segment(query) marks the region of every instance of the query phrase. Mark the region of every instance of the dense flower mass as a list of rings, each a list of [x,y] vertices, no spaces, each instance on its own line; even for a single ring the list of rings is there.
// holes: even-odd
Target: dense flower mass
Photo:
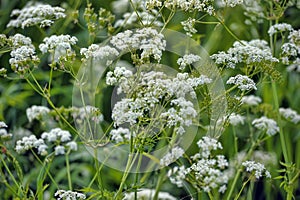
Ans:
[[[65,9],[59,7],[53,7],[50,5],[38,3],[32,2],[34,1],[29,1],[26,6],[22,9],[21,10],[17,9],[13,10],[11,14],[12,17],[17,16],[17,18],[16,19],[12,19],[7,25],[7,27],[19,27],[23,28],[36,25],[40,25],[42,27],[51,26],[54,22],[54,20],[67,17],[65,13],[64,15]]]
[[[222,149],[222,145],[218,141],[213,138],[208,137],[204,137],[197,142],[199,148],[199,152],[190,157],[193,162],[190,167],[186,168],[185,166],[175,167],[168,172],[168,176],[171,182],[179,187],[183,187],[185,181],[188,180],[193,184],[197,186],[197,188],[202,190],[205,192],[209,192],[217,188],[219,192],[224,193],[226,189],[226,185],[229,179],[227,175],[223,170],[228,166],[228,162],[223,155],[213,155],[212,152],[218,149]],[[191,177],[194,177],[194,179],[190,180]]]
[[[241,164],[246,168],[246,172],[253,173],[256,179],[258,179],[262,177],[264,174],[267,178],[271,178],[271,175],[269,171],[267,170],[266,169],[264,165],[260,163],[258,163],[254,161],[246,161]]]
[[[73,141],[71,141],[71,135],[69,131],[63,130],[59,128],[55,128],[51,130],[49,131],[51,132],[46,132],[42,133],[41,138],[37,139],[38,138],[34,135],[26,136],[16,142],[16,146],[15,148],[18,154],[23,153],[34,148],[38,150],[38,154],[45,156],[49,153],[46,149],[50,149],[52,145],[53,146],[55,155],[61,155],[65,154],[66,150],[69,149],[73,151],[77,151],[77,143]]]
[[[166,45],[166,41],[164,40],[164,36],[156,30],[152,28],[141,28],[143,29],[139,29],[134,32],[130,30],[127,30],[116,35],[112,37],[111,41],[111,44],[120,50],[124,50],[128,51],[133,50],[141,50],[141,54],[140,57],[142,60],[151,58],[149,56],[153,56],[155,60],[160,61],[161,59],[162,53],[165,49]]]
[[[248,95],[250,96],[243,96],[241,100],[242,103],[249,106],[255,106],[262,102],[262,99],[260,97],[252,95]]]
[[[234,77],[230,77],[226,83],[227,84],[233,84],[237,86],[238,86],[238,88],[242,91],[249,90],[253,90],[251,89],[257,90],[256,86],[254,81],[247,76],[238,74]]]
[[[180,67],[178,68],[182,70],[188,65],[192,65],[191,64],[196,62],[200,60],[201,59],[200,56],[192,54],[186,54],[188,55],[184,55],[181,59],[180,57],[177,61],[177,63]]]
[[[35,119],[41,119],[43,115],[44,116],[50,112],[50,109],[44,106],[39,106],[33,105],[32,107],[28,108],[27,107],[26,114],[29,121],[30,122],[31,122]]]
[[[267,118],[268,117],[263,116],[263,117],[253,120],[252,124],[258,129],[264,131],[266,131],[267,134],[271,136],[277,134],[275,133],[279,132],[279,128],[275,120]]]
[[[13,36],[9,37],[11,44],[12,51],[10,52],[11,57],[9,60],[12,70],[19,74],[24,74],[29,70],[30,66],[34,65],[34,66],[39,62],[39,58],[36,56],[35,47],[34,47],[30,38],[25,36],[21,34],[16,34]]]
[[[167,166],[171,164],[173,162],[180,158],[184,154],[184,150],[182,148],[178,147],[175,147],[171,149],[171,152],[168,152],[160,161],[160,165],[163,166]]]
[[[84,55],[85,59],[89,59],[89,58],[93,59],[97,62],[98,61],[106,61],[106,65],[110,65],[115,58],[119,55],[119,53],[116,49],[109,46],[100,46],[95,44],[91,44],[88,48],[82,48],[80,51],[81,54]]]
[[[291,25],[286,23],[279,23],[281,24],[276,24],[270,27],[268,31],[269,36],[270,35],[274,35],[274,34],[279,32],[281,33],[285,31],[292,31],[293,29]]]
[[[143,200],[149,199],[153,199],[153,198],[155,194],[155,190],[146,188],[142,188],[138,190],[137,194],[137,198]],[[159,200],[175,200],[177,199],[170,194],[166,192],[161,192],[163,191],[159,192],[158,197]],[[126,193],[124,198],[122,199],[125,200],[134,200],[135,198],[135,193],[133,192],[129,193]]]
[[[300,121],[300,116],[296,111],[291,109],[292,108],[279,108],[279,111],[282,116],[286,119],[291,121],[292,122],[296,124]]]
[[[74,53],[71,46],[76,44],[78,40],[75,36],[65,35],[52,35],[52,36],[44,38],[43,42],[45,42],[39,45],[39,48],[43,54],[44,54],[48,52],[53,53],[54,57],[54,61],[56,62],[66,57],[67,56],[72,56]]]
[[[226,52],[222,51],[216,54],[213,54],[211,57],[215,62],[217,64],[223,65],[229,68],[235,68],[238,63],[243,63],[249,65],[257,64],[258,63],[274,63],[278,62],[278,59],[274,57],[273,56],[267,42],[263,40],[259,40],[255,39],[257,40],[252,40],[248,42],[244,41],[234,42],[233,47],[232,47]]]
[[[82,193],[78,192],[76,192],[68,190],[67,191],[65,190],[58,190],[57,192],[56,190],[55,196],[57,200],[82,200],[86,199],[86,195]]]
[[[166,126],[170,128],[175,126],[177,133],[182,134],[185,132],[183,126],[190,126],[197,113],[192,102],[186,98],[189,96],[196,99],[195,89],[200,86],[211,82],[211,79],[203,75],[199,77],[191,77],[186,73],[178,73],[175,78],[168,77],[165,73],[152,71],[150,72],[142,72],[139,76],[135,75],[129,70],[123,67],[118,67],[112,72],[108,72],[106,78],[107,85],[115,85],[119,84],[118,93],[135,94],[135,98],[123,98],[115,104],[112,113],[112,117],[115,126],[119,126],[125,123],[132,125],[136,124],[137,122],[147,118],[151,112],[155,112],[155,108],[160,104],[162,100],[170,102],[170,107],[160,114],[160,119],[166,119]],[[136,84],[138,81],[139,85]]]

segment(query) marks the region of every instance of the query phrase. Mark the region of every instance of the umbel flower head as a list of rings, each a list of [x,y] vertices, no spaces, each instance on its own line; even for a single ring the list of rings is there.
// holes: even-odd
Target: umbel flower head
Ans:
[[[31,66],[35,66],[39,63],[39,58],[36,56],[35,47],[34,47],[30,38],[25,36],[21,34],[16,34],[13,36],[9,37],[9,42],[11,46],[12,50],[10,54],[12,56],[9,60],[9,62],[13,71],[21,75],[23,75],[29,70]]]
[[[38,3],[31,1],[30,0],[22,10],[16,9],[12,11],[11,16],[12,17],[16,16],[17,18],[16,19],[12,19],[7,25],[7,27],[16,27],[16,28],[20,27],[23,29],[30,26],[39,25],[42,27],[50,26],[55,22],[53,21],[67,16],[64,13],[65,11],[66,10],[60,7],[53,7],[50,5]]]

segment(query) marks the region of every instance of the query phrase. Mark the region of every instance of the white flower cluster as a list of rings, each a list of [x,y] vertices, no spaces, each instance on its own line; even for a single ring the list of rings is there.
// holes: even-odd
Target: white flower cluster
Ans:
[[[211,57],[215,62],[217,64],[221,64],[229,68],[235,68],[237,63],[244,63],[248,65],[252,64],[263,63],[271,63],[278,62],[278,59],[272,56],[272,53],[268,44],[266,41],[262,40],[255,39],[248,42],[247,41],[235,42],[231,48],[226,52],[222,51],[215,54],[211,55]]]
[[[30,26],[39,25],[42,27],[50,26],[55,22],[52,20],[56,20],[61,18],[65,18],[66,16],[64,13],[65,11],[66,10],[60,7],[53,7],[50,5],[37,3],[33,3],[30,1],[24,8],[20,10],[18,9],[13,10],[11,14],[11,17],[17,16],[17,18],[16,19],[12,19],[7,25],[7,27],[20,27],[23,29]]]
[[[131,78],[133,74],[132,72],[124,67],[116,67],[113,72],[109,71],[106,76],[106,84],[110,85],[114,85],[119,84],[119,86],[117,90],[118,95],[119,94],[123,92],[127,93],[129,89],[130,91],[129,84],[129,78]]]
[[[236,126],[240,124],[242,124],[243,126],[245,119],[245,117],[239,114],[233,113],[231,113],[228,117],[229,123],[234,126]]]
[[[243,4],[243,0],[221,0],[220,4],[221,4],[222,7],[226,7],[224,6],[229,7],[234,7],[238,5]]]
[[[222,145],[216,140],[212,138],[207,137],[203,137],[202,139],[197,142],[199,149],[199,153],[197,153],[193,156],[190,157],[194,162],[188,169],[183,166],[179,167],[175,167],[168,172],[168,176],[171,182],[179,187],[183,187],[184,180],[188,178],[192,183],[201,189],[205,192],[210,192],[212,189],[219,188],[218,192],[224,193],[226,189],[226,185],[228,181],[228,177],[224,170],[228,165],[228,162],[223,155],[215,155],[217,156],[212,155],[212,150],[222,149]],[[191,177],[195,177],[195,180],[191,180]],[[188,176],[192,174],[194,176]]]
[[[263,101],[262,100],[260,97],[252,95],[247,95],[249,96],[244,96],[241,98],[241,102],[244,104],[248,105],[249,106],[256,106]]]
[[[286,119],[291,121],[292,122],[296,124],[300,121],[300,116],[296,111],[291,109],[292,108],[279,108],[279,111],[282,116]]]
[[[257,90],[256,86],[254,81],[247,76],[238,74],[238,75],[234,76],[236,77],[231,77],[227,80],[226,84],[232,84],[237,85],[240,90],[242,91],[249,90],[253,90],[251,89]]]
[[[96,61],[107,61],[105,62],[107,66],[111,64],[115,58],[119,55],[119,53],[116,49],[111,47],[107,45],[105,46],[101,46],[96,44],[92,44],[87,48],[83,48],[80,50],[80,54],[84,56],[86,60],[90,58]]]
[[[188,55],[184,55],[181,59],[180,57],[177,61],[177,64],[180,66],[179,69],[182,70],[188,65],[189,65],[198,61],[201,59],[200,56],[193,54],[186,54]]]
[[[283,64],[288,65],[289,65],[287,69],[289,71],[294,71],[300,72],[300,29],[298,30],[292,30],[288,36],[289,42],[285,43],[281,46],[281,59]]]
[[[124,98],[115,104],[112,112],[112,116],[115,126],[118,126],[125,123],[129,123],[131,125],[136,124],[138,118],[147,117],[148,115],[143,115],[150,112],[163,100],[169,102],[171,107],[166,112],[162,112],[159,119],[165,119],[168,127],[177,126],[176,131],[181,134],[185,132],[182,126],[188,126],[192,124],[192,120],[197,114],[192,102],[185,99],[188,95],[195,99],[196,97],[195,88],[201,85],[212,82],[211,80],[205,76],[196,77],[191,77],[186,73],[178,73],[175,78],[168,77],[165,73],[152,71],[148,72],[141,72],[139,76],[132,74],[132,72],[124,67],[118,67],[112,72],[108,72],[106,80],[109,85],[115,85],[119,84],[118,93],[124,92],[126,94],[134,95],[134,98]]]
[[[130,140],[131,136],[131,134],[129,130],[130,129],[119,127],[118,129],[114,129],[110,131],[111,139],[113,141],[117,143],[119,143]]]
[[[7,130],[3,128],[2,127],[0,123],[0,141],[3,140],[7,140],[11,138],[12,136],[12,134],[7,132]]]
[[[22,138],[23,139],[17,141],[15,149],[16,149],[17,153],[22,153],[30,149],[35,148],[38,150],[38,154],[39,154],[45,157],[48,153],[47,149],[50,147],[46,144],[46,142],[51,143],[53,143],[55,147],[54,148],[55,155],[61,155],[65,154],[65,150],[69,149],[73,151],[77,151],[77,143],[74,141],[70,141],[71,139],[71,134],[67,131],[63,130],[59,128],[55,128],[50,131],[51,132],[46,132],[42,133],[41,138],[37,139],[35,135],[26,136]]]
[[[141,60],[148,59],[152,56],[159,62],[162,56],[162,51],[164,51],[166,46],[166,41],[164,40],[164,36],[156,30],[152,28],[141,28],[143,29],[139,29],[134,32],[130,30],[126,30],[125,32],[118,33],[117,35],[113,36],[111,40],[110,39],[111,44],[120,50],[128,50],[126,51],[135,50],[141,50]]]
[[[137,195],[137,199],[142,200],[144,200],[153,199],[155,194],[155,190],[146,188],[140,188],[142,189],[138,189]],[[159,192],[158,195],[158,200],[176,200],[176,198],[169,194],[170,193],[164,192]],[[126,193],[124,198],[122,199],[125,200],[135,200],[135,193],[133,192],[129,193]]]
[[[21,34],[17,34],[15,35],[10,37],[12,51],[10,52],[11,57],[9,60],[9,65],[10,63],[12,69],[16,72],[22,74],[26,73],[29,68],[29,66],[37,64],[39,62],[39,58],[35,55],[35,47],[34,47],[30,38],[22,35]]]
[[[164,167],[169,165],[174,162],[178,159],[183,156],[184,152],[185,151],[181,148],[176,146],[177,147],[172,148],[170,153],[169,151],[163,158],[162,157],[160,161],[160,165]]]
[[[244,13],[246,16],[250,18],[250,20],[256,23],[263,23],[266,16],[265,15],[264,9],[261,5],[261,1],[259,0],[244,0],[244,2],[243,7],[245,11]],[[246,24],[249,24],[250,22],[249,20],[245,20]]]
[[[5,122],[1,121],[0,122],[0,128],[7,128],[8,127]]]
[[[163,2],[160,0],[148,0],[146,3],[148,8],[156,8],[154,7],[160,8],[165,7],[172,10],[174,9],[178,9],[183,10],[187,12],[195,12],[193,11],[205,12],[209,14],[210,15],[212,15],[214,12],[215,11],[213,6],[214,0],[171,0],[167,0]]]
[[[143,116],[143,109],[147,109],[145,108],[144,107],[144,103],[139,100],[141,99],[135,99],[135,100],[131,98],[123,98],[122,100],[117,102],[114,107],[112,113],[112,119],[114,120],[114,124],[115,126],[119,126],[125,123],[130,123],[128,124],[133,125],[137,123],[137,120],[138,118]]]
[[[170,106],[171,105],[172,107],[165,112],[164,111],[161,115],[162,118],[166,119],[166,125],[169,127],[179,127],[175,129],[178,134],[182,135],[185,131],[183,127],[184,126],[188,126],[192,125],[192,119],[193,119],[197,116],[197,112],[194,107],[193,102],[189,101],[182,97],[179,97],[181,98],[171,100]]]
[[[277,158],[276,153],[272,152],[261,151],[259,150],[255,150],[252,155],[251,154],[250,160],[263,164],[266,166],[272,166],[277,164],[278,163],[278,159]],[[234,169],[237,165],[241,165],[245,160],[247,156],[247,154],[245,151],[241,151],[240,153],[239,151],[234,160],[234,162],[230,162],[230,166],[231,164]]]
[[[48,52],[53,53],[54,55],[54,60],[52,61],[58,62],[59,60],[63,60],[65,57],[74,55],[74,53],[71,47],[71,46],[76,44],[78,40],[76,37],[68,35],[52,35],[52,36],[44,38],[43,41],[45,43],[41,43],[39,46],[40,51],[44,54]]]
[[[43,156],[48,154],[47,150],[48,146],[45,144],[43,139],[37,139],[35,135],[29,135],[31,136],[26,136],[16,142],[16,146],[15,149],[18,154],[19,152],[19,154],[31,149],[34,148],[38,149],[38,153]]]
[[[42,117],[50,112],[50,109],[44,106],[38,106],[34,105],[31,107],[26,109],[26,114],[29,121],[30,122],[31,122],[35,119],[36,119],[40,120]]]
[[[264,131],[266,131],[267,134],[271,136],[277,134],[275,133],[279,132],[279,128],[276,122],[272,119],[266,118],[268,117],[263,116],[263,117],[256,119],[252,121],[252,125],[258,129]]]
[[[246,161],[241,164],[245,167],[246,167],[246,171],[254,174],[256,178],[257,179],[261,178],[264,174],[267,178],[271,178],[271,175],[269,171],[267,170],[266,169],[264,165],[260,163],[258,163],[254,161]]]
[[[82,193],[70,191],[71,190],[65,191],[67,190],[60,190],[56,191],[55,195],[57,200],[81,200],[86,199],[86,195]]]
[[[287,31],[292,31],[293,29],[291,25],[286,23],[278,23],[280,24],[276,24],[270,27],[268,31],[268,33],[270,36],[274,35],[274,34],[279,32],[281,33]]]
[[[194,27],[196,20],[194,18],[190,18],[190,17],[186,20],[181,22],[181,26],[182,25],[184,30],[185,30],[187,35],[191,37],[193,37],[191,36],[195,33],[197,33],[197,31]]]

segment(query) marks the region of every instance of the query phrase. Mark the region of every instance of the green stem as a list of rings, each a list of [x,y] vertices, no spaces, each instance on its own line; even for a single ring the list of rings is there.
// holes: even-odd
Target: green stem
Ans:
[[[53,183],[56,187],[58,190],[59,188],[59,186],[58,185],[50,173],[48,168],[45,167],[45,163],[40,160],[40,159],[35,152],[31,149],[31,151],[34,156],[43,167],[44,168],[46,169],[46,172],[49,177]]]
[[[0,156],[1,162],[2,162],[4,166],[11,178],[15,185],[18,187],[22,194],[23,197],[24,195],[22,188],[18,183],[12,173],[9,168],[6,164],[3,158],[2,159],[2,155]]]
[[[250,178],[247,178],[249,179],[245,182],[243,184],[241,189],[234,199],[234,200],[238,200],[238,199],[240,196],[245,187],[250,180]]]
[[[164,180],[165,173],[165,169],[162,169],[158,179],[156,187],[155,192],[153,199],[154,200],[158,200],[159,192]]]
[[[72,190],[72,183],[70,171],[69,156],[69,154],[70,150],[65,154],[66,160],[66,168],[67,172],[68,182],[69,190]]]
[[[227,200],[231,200],[231,197],[233,193],[238,180],[240,175],[242,172],[243,167],[241,163],[240,163],[237,168],[237,172],[236,173],[233,181],[231,185],[230,189],[226,198]],[[252,143],[252,144],[247,154],[244,159],[245,160],[249,159],[249,158],[252,154],[257,145],[262,141],[258,140],[256,143]]]

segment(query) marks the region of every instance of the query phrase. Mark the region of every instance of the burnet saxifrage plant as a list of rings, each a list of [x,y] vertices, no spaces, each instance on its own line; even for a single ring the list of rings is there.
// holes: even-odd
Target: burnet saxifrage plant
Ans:
[[[0,43],[1,47],[0,146],[1,150],[0,179],[0,199],[192,199],[296,199],[298,194],[300,169],[299,154],[299,107],[300,35],[298,17],[300,8],[298,1],[254,0],[134,0],[90,1],[71,0],[59,2],[28,1],[17,5],[13,1],[3,4],[2,10]],[[189,41],[194,41],[208,52],[210,61],[217,68],[225,88],[217,97],[210,94],[217,80],[215,74],[204,74],[202,68],[207,67],[206,58],[193,52]],[[181,38],[176,43],[184,53],[179,55],[169,51],[171,37],[166,30],[181,32]],[[226,109],[218,112],[226,114],[213,119],[214,102],[221,100],[226,104]]]

